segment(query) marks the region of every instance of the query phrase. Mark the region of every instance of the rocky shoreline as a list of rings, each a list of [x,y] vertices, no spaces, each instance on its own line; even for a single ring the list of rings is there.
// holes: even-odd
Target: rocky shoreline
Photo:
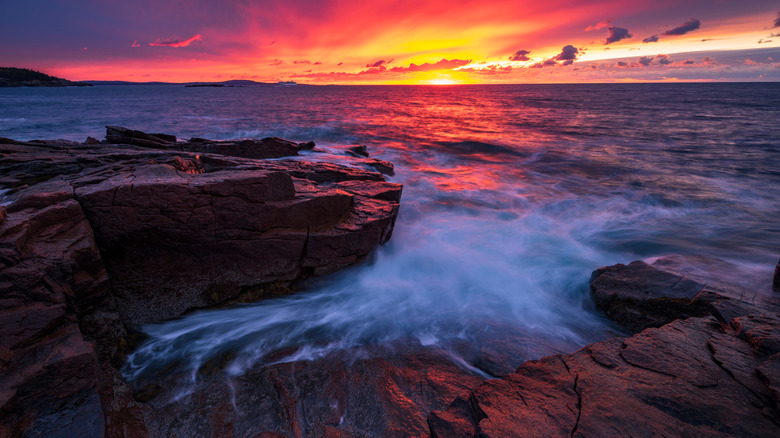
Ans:
[[[446,351],[403,344],[365,354],[332,354],[314,361],[258,364],[234,380],[222,377],[221,368],[229,358],[216,358],[200,370],[197,382],[185,393],[177,393],[174,374],[130,387],[119,372],[143,324],[168,320],[191,311],[287,294],[309,278],[326,274],[360,261],[390,238],[399,208],[402,186],[386,182],[382,174],[392,173],[392,164],[368,157],[366,147],[344,147],[343,165],[289,158],[316,146],[277,139],[219,141],[195,138],[183,141],[171,136],[107,126],[107,140],[21,142],[0,138],[0,432],[0,436],[263,436],[433,436],[437,437],[574,436],[780,436],[780,298],[678,269],[672,258],[604,267],[593,272],[590,288],[595,305],[634,336],[616,337],[575,351],[518,364],[512,361],[515,343],[498,341],[492,348],[462,347],[470,367],[500,378],[489,378],[453,362]],[[506,328],[507,338],[523,338]]]
[[[163,321],[192,310],[290,293],[300,281],[354,264],[390,238],[399,207],[402,186],[386,182],[380,173],[363,168],[292,160],[265,160],[296,155],[314,144],[298,144],[275,138],[230,142],[195,139],[179,143],[174,136],[155,135],[108,126],[106,144],[89,138],[85,143],[58,141],[19,142],[0,138],[0,186],[4,189],[0,217],[0,436],[45,435],[119,436],[145,434],[142,414],[118,371],[128,350],[129,333],[146,323]],[[352,164],[387,170],[390,165],[375,159],[349,157]]]
[[[526,436],[708,436],[770,437],[780,435],[780,313],[780,298],[728,286],[701,283],[685,276],[637,261],[626,265],[620,264],[595,270],[591,279],[591,291],[598,308],[636,334],[630,337],[618,337],[586,346],[575,353],[551,356],[525,363],[513,373],[499,380],[490,380],[457,399],[445,410],[433,412],[428,418],[432,437],[487,437]]]

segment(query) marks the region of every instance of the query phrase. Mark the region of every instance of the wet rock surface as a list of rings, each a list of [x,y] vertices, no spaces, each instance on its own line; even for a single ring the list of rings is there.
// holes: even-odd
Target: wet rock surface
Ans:
[[[402,186],[385,182],[380,173],[328,163],[261,159],[298,154],[299,145],[279,139],[213,143],[177,142],[174,136],[109,127],[107,137],[113,144],[90,141],[83,144],[68,141],[0,142],[0,329],[0,436],[147,436],[145,413],[149,408],[138,402],[118,371],[128,351],[128,332],[148,322],[171,319],[189,310],[291,292],[297,281],[354,264],[390,238],[399,205]]]
[[[619,337],[589,345],[572,354],[557,355],[524,363],[513,373],[501,379],[487,381],[474,390],[460,396],[445,410],[432,412],[428,419],[432,437],[572,436],[777,436],[780,431],[777,396],[780,325],[775,297],[760,294],[735,296],[733,287],[700,283],[680,275],[640,262],[598,269],[593,273],[591,288],[597,305],[631,330],[639,333],[629,338]]]

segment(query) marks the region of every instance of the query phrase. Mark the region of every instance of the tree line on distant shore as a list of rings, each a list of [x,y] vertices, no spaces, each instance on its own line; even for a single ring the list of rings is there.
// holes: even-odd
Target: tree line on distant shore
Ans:
[[[0,67],[0,87],[39,86],[92,86],[90,84],[75,82],[45,74],[31,69],[11,67]]]

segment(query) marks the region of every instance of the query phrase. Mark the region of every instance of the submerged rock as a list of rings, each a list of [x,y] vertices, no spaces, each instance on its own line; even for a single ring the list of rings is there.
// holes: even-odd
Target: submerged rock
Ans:
[[[108,144],[49,141],[26,142],[4,141],[0,145],[0,188],[5,189],[0,204],[0,363],[0,435],[144,436],[146,432],[143,404],[136,402],[118,371],[128,350],[128,331],[147,323],[173,318],[189,310],[287,293],[302,279],[354,264],[390,238],[399,206],[401,186],[385,182],[380,174],[342,166],[294,161],[264,161],[240,157],[257,148],[278,156],[280,150],[297,151],[295,144],[278,139],[219,143],[224,156],[211,153],[213,143],[190,143],[191,153],[172,136],[108,127]]]

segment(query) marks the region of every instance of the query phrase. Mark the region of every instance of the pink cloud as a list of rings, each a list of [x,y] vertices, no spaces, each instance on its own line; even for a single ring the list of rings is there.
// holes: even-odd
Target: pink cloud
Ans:
[[[594,25],[590,25],[583,30],[587,31],[598,30],[608,26],[611,22],[613,20],[609,19],[611,20],[606,20],[598,23]]]
[[[142,47],[140,46],[142,45],[138,44],[138,40],[134,40],[134,41],[131,45],[130,47],[136,48],[138,47]]]
[[[197,34],[192,37],[185,40],[171,39],[162,40],[158,38],[155,42],[148,44],[151,46],[155,46],[180,47],[184,47],[188,46],[194,42],[202,40],[203,36],[201,34]]]

